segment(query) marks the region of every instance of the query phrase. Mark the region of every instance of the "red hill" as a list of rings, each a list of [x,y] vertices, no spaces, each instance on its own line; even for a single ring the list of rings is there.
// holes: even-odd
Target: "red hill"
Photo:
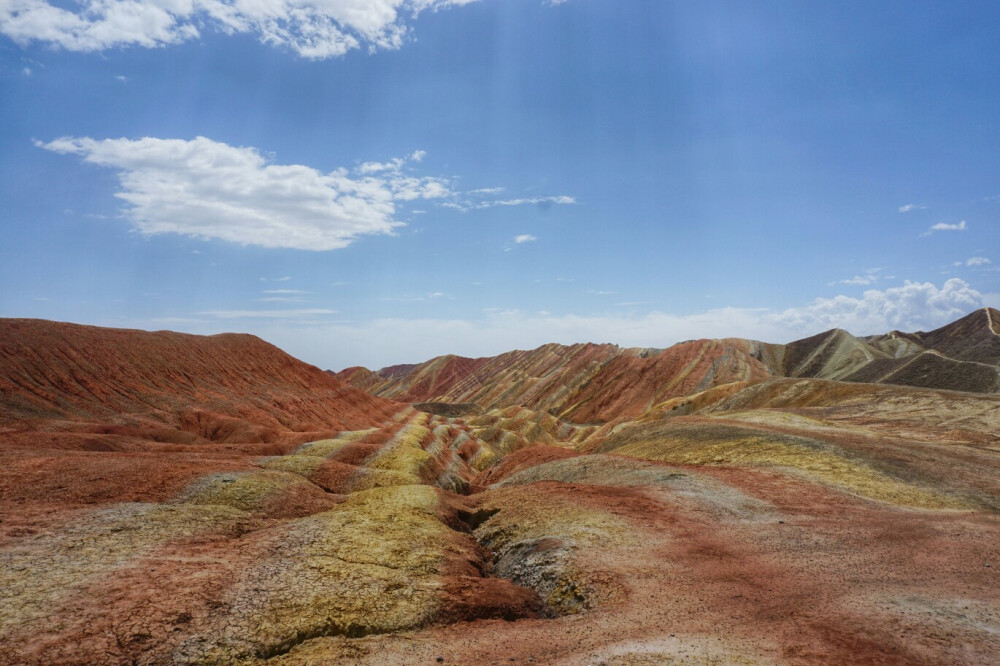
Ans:
[[[251,335],[227,334],[208,336],[95,327],[28,319],[3,319],[0,324],[0,427],[15,430],[113,431],[174,441],[189,441],[192,437],[224,442],[274,442],[296,433],[362,428],[376,424],[398,408],[394,403],[359,390]]]

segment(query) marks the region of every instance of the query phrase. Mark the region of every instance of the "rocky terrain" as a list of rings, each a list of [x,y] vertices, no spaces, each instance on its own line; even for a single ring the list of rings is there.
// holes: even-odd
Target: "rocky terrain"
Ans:
[[[995,663],[1000,661],[1000,402],[997,390],[1000,315],[981,309],[938,331],[858,338],[837,330],[783,346],[735,339],[685,342],[665,350],[557,344],[482,360],[447,356],[414,366],[324,373],[249,335],[198,336],[103,329],[29,320],[0,320],[0,652],[11,664],[508,664],[636,664]]]
[[[576,422],[608,421],[620,417],[635,417],[661,401],[737,381],[756,381],[771,377],[792,377],[906,385],[985,393],[1000,393],[1000,311],[987,307],[930,333],[899,333],[859,338],[839,328],[784,345],[737,339],[687,341],[663,350],[588,344],[567,346],[551,344],[529,351],[516,351],[489,358],[439,357],[420,364],[389,367],[376,371],[354,366],[333,375],[372,394],[403,401],[469,402],[490,408],[521,405],[549,412]]]

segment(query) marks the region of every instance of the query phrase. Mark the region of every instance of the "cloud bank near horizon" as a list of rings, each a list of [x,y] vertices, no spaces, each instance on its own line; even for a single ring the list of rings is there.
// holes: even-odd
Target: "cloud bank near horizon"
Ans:
[[[592,315],[556,315],[522,310],[488,311],[480,319],[384,318],[358,322],[326,321],[320,315],[284,323],[263,317],[241,321],[241,331],[254,333],[302,359],[330,370],[359,365],[375,369],[395,364],[421,362],[447,353],[471,357],[495,355],[515,349],[530,349],[549,343],[609,342],[626,347],[665,347],[688,339],[736,337],[783,343],[838,327],[860,336],[894,331],[933,330],[985,305],[998,305],[996,295],[982,294],[958,277],[939,285],[908,281],[897,287],[865,291],[861,297],[839,296],[815,299],[808,304],[783,310],[725,307],[685,316],[656,311],[635,315],[602,314]],[[217,324],[205,322],[186,324],[190,332],[219,332]]]

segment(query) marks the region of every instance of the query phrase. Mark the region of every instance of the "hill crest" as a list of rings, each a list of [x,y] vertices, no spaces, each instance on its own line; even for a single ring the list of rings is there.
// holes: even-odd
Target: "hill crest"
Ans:
[[[293,433],[358,428],[370,425],[399,406],[359,390],[251,335],[230,333],[202,336],[164,331],[150,332],[132,329],[116,329],[31,319],[0,319],[0,401],[4,406],[0,426],[15,429],[39,427],[61,430],[108,426],[141,431],[155,430],[184,442],[184,434],[215,441],[276,441]]]

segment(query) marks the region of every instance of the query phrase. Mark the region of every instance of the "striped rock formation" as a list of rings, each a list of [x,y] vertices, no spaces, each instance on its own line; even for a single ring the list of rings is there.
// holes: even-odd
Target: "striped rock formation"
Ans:
[[[417,365],[394,366],[375,372],[359,367],[348,368],[333,376],[380,397],[407,402],[471,403],[487,409],[519,405],[545,411],[575,423],[599,423],[621,418],[634,418],[660,402],[737,381],[753,382],[772,377],[820,378],[856,382],[894,384],[987,393],[1000,393],[1000,312],[986,307],[930,333],[897,333],[859,338],[839,328],[784,345],[737,339],[687,341],[663,350],[622,348],[612,345],[546,345],[531,351],[514,351],[494,357],[474,359],[445,355]]]
[[[995,311],[980,311],[936,332],[857,339],[838,331],[782,347],[738,340],[687,342],[665,350],[623,350],[607,345],[554,346],[479,361],[445,356],[439,363],[341,375],[373,388],[391,381],[406,389],[391,400],[361,392],[251,336],[197,336],[102,329],[34,321],[0,321],[0,655],[15,664],[661,664],[994,663],[1000,653],[1000,400],[997,394],[844,380],[888,358],[907,362],[912,376],[936,378],[912,369],[928,353],[965,366],[991,366]]]

